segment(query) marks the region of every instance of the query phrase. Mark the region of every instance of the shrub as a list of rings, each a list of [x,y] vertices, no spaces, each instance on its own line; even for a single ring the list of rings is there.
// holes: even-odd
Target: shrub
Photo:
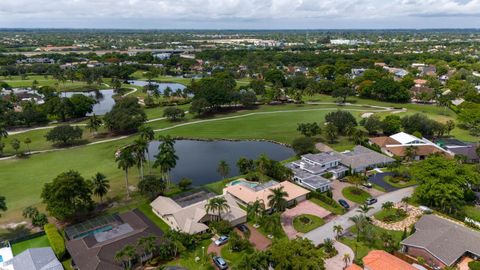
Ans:
[[[64,239],[60,234],[56,227],[53,224],[49,223],[44,226],[44,229],[47,237],[49,241],[51,247],[58,259],[61,260],[65,254],[65,243]]]
[[[329,179],[333,177],[333,173],[329,172],[326,173],[321,176],[328,179]]]
[[[315,150],[315,143],[313,139],[309,137],[301,137],[294,139],[292,143],[292,147],[295,152],[297,155],[301,155],[314,152]]]
[[[472,261],[468,263],[469,269],[472,270],[480,270],[480,261]]]
[[[227,221],[223,220],[218,220],[220,221],[214,221],[210,223],[210,229],[213,230],[211,231],[220,235],[228,235],[232,230],[231,224]]]

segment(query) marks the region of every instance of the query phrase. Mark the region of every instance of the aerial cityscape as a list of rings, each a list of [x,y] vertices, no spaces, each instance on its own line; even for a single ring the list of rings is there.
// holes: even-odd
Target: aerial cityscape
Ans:
[[[480,0],[405,1],[401,0],[329,1],[296,0],[246,1],[96,0],[57,1],[5,0],[0,5],[0,270],[208,270],[213,269],[254,270],[480,270]]]

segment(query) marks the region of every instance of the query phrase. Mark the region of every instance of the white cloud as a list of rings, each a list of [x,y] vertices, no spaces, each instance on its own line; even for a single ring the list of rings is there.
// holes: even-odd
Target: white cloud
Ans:
[[[342,20],[355,22],[376,21],[381,21],[385,22],[393,18],[409,20],[412,16],[419,17],[470,17],[470,24],[465,27],[479,27],[479,22],[471,17],[480,17],[480,0],[0,0],[0,27],[4,26],[13,27],[17,24],[22,27],[28,26],[33,27],[37,25],[46,26],[53,23],[62,23],[70,27],[73,21],[80,27],[85,26],[89,27],[96,22],[101,23],[103,27],[109,25],[107,21],[111,20],[111,27],[116,27],[115,24],[128,25],[129,21],[136,24],[149,23],[155,24],[161,21],[184,25],[186,21],[195,21],[210,22],[211,27],[231,24],[232,22],[255,21],[271,22],[284,20],[301,22],[310,19],[329,22],[335,27],[336,20]],[[428,19],[429,23],[433,25],[432,19]]]

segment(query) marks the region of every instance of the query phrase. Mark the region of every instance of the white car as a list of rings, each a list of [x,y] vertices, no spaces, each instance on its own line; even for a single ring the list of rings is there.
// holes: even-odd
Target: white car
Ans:
[[[228,242],[229,237],[224,235],[222,236],[221,236],[216,240],[214,241],[215,245],[220,246]]]

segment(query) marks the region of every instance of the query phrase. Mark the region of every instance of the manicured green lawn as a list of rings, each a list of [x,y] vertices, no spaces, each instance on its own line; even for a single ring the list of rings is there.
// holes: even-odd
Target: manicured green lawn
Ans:
[[[465,214],[466,216],[479,222],[480,222],[480,207],[478,206],[465,206],[464,208]]]
[[[384,249],[383,241],[379,238],[383,233],[387,233],[393,236],[394,241],[398,244],[401,240],[403,233],[402,231],[391,231],[387,230],[371,225],[374,233],[377,236],[374,241],[372,246],[363,239],[358,242],[357,243],[355,237],[350,238],[346,237],[341,238],[339,241],[348,246],[353,250],[356,255],[354,260],[360,260],[367,255],[369,251],[377,249]],[[348,229],[355,234],[356,232],[355,226]]]
[[[233,252],[230,247],[230,244],[226,244],[221,250],[221,256],[224,258],[231,269],[236,269],[238,264],[242,258],[242,257],[246,255],[247,253],[246,251],[238,252]]]
[[[391,185],[392,186],[399,188],[403,188],[411,186],[418,184],[417,183],[414,179],[410,179],[409,181],[401,181],[401,180],[395,183],[395,182],[390,179],[392,178],[386,177],[382,180],[387,183]]]
[[[38,81],[37,87],[46,86],[50,86],[55,88],[59,91],[73,91],[82,90],[105,89],[109,87],[102,85],[93,84],[89,87],[86,82],[80,81],[72,81],[68,80],[64,82],[60,82],[51,76],[46,77],[42,75],[30,75],[24,80],[19,76],[13,76],[10,78],[7,77],[6,80],[4,77],[0,78],[0,81],[3,81],[7,83],[12,87],[31,87],[34,80]],[[103,80],[108,83],[111,80],[107,79]]]
[[[200,242],[195,250],[191,251],[183,252],[178,259],[174,260],[170,262],[166,263],[166,266],[176,266],[183,267],[188,269],[192,269],[207,270],[212,269],[211,265],[212,260],[207,253],[207,249],[212,240],[208,239]],[[201,259],[199,262],[194,261],[197,256]],[[204,247],[204,249],[201,248]]]
[[[306,233],[325,224],[325,221],[321,218],[317,216],[308,214],[301,214],[303,215],[296,216],[293,221],[293,225],[295,229],[297,232]]]
[[[50,247],[50,244],[46,235],[44,235],[32,239],[17,243],[13,244],[12,247],[12,251],[14,256],[19,254],[24,251],[30,248],[49,247]]]
[[[166,232],[171,229],[170,228],[168,224],[167,224],[161,219],[153,212],[151,207],[148,202],[143,204],[141,204],[138,208],[143,214],[155,224],[163,231]]]
[[[330,205],[316,198],[310,198],[309,200],[323,208],[324,208],[332,213],[336,215],[342,215],[345,213],[345,209],[342,207],[336,202],[335,201],[335,206]]]
[[[405,219],[408,215],[403,209],[399,209],[393,208],[391,209],[383,209],[378,212],[374,215],[376,219],[387,223],[393,223],[398,222]]]
[[[363,190],[359,188],[353,187],[347,187],[342,190],[342,195],[347,199],[353,202],[355,202],[359,204],[363,204],[371,196],[368,192]]]

